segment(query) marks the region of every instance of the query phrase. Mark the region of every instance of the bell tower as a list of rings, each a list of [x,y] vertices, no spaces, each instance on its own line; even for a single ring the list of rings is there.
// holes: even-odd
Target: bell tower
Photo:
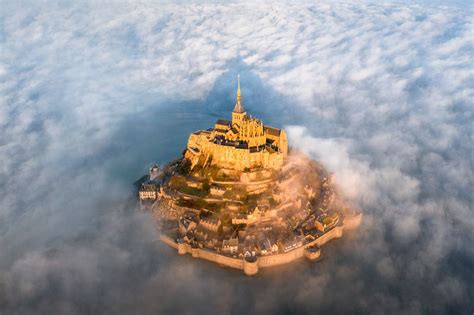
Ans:
[[[241,101],[240,78],[240,75],[238,75],[238,84],[236,102],[235,106],[232,113],[232,124],[236,124],[240,126],[243,119],[246,115],[246,112],[243,105]]]

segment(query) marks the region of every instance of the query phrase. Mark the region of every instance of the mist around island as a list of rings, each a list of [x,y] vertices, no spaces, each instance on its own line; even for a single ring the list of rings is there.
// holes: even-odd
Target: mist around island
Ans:
[[[315,4],[177,4],[150,2],[91,2],[68,3],[4,1],[0,13],[0,314],[204,314],[292,314],[337,313],[472,314],[474,307],[473,126],[474,73],[473,58],[473,7],[468,3],[326,2]],[[159,242],[151,215],[135,209],[133,184],[154,162],[163,165],[181,155],[190,132],[210,127],[217,118],[229,118],[234,102],[236,75],[241,75],[243,101],[248,112],[288,132],[290,146],[302,150],[334,172],[346,197],[364,211],[364,222],[357,231],[324,247],[318,263],[304,261],[263,271],[254,278],[189,257],[182,257]]]

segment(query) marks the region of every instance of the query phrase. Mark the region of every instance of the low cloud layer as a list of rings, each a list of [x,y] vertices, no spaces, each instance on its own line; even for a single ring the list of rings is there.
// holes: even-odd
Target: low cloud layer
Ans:
[[[453,5],[369,3],[182,5],[139,2],[24,3],[4,2],[0,15],[0,225],[0,313],[14,314],[151,313],[262,313],[275,314],[324,312],[339,313],[472,313],[474,277],[473,152],[472,133],[474,86],[472,6],[461,2]],[[315,264],[304,261],[264,271],[255,278],[179,255],[157,242],[154,226],[148,214],[137,211],[130,199],[132,184],[154,160],[162,164],[182,153],[188,132],[208,126],[218,116],[227,115],[232,106],[236,73],[241,73],[246,108],[270,125],[285,126],[292,145],[302,149],[335,173],[341,190],[365,212],[361,229],[322,248],[323,260]]]

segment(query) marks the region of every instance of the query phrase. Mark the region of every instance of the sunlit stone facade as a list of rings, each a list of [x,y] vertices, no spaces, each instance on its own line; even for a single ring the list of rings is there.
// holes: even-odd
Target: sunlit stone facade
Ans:
[[[287,155],[288,151],[288,144],[286,134],[284,130],[264,125],[262,121],[256,118],[248,116],[241,101],[240,80],[239,80],[237,92],[237,100],[232,115],[232,121],[219,119],[212,128],[195,132],[190,135],[187,146],[185,158],[191,161],[193,167],[198,164],[205,165],[215,165],[221,168],[243,171],[256,168],[264,168],[279,169],[283,164],[284,159]]]

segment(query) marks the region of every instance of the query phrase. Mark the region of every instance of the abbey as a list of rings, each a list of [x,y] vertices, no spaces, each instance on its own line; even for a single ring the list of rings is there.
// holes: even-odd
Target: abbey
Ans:
[[[237,98],[235,106],[232,113],[232,120],[218,119],[213,128],[198,131],[191,134],[188,140],[187,148],[185,154],[185,158],[191,161],[192,168],[198,164],[205,166],[210,165],[214,165],[222,168],[243,171],[257,168],[272,169],[279,170],[283,164],[284,160],[288,153],[288,144],[286,134],[284,130],[264,125],[262,121],[247,114],[242,103],[240,85],[240,79],[238,78]]]

